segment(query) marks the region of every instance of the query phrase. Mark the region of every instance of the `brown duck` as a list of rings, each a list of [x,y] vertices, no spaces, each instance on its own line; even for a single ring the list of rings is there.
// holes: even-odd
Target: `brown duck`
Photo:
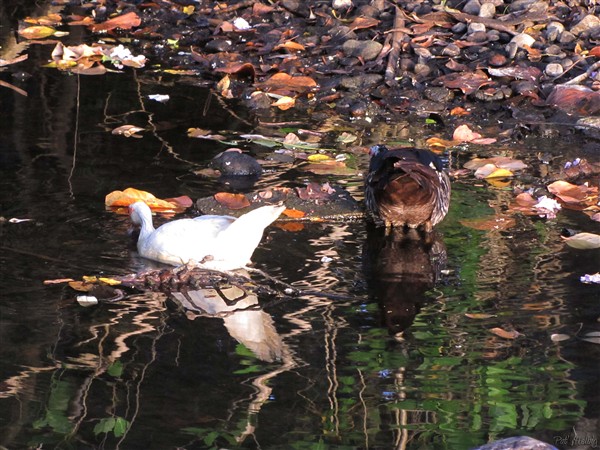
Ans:
[[[377,145],[370,148],[370,163],[365,185],[365,198],[367,210],[377,224],[392,227],[422,228],[426,232],[431,232],[434,226],[441,222],[448,212],[450,200],[450,181],[439,157],[428,150],[408,148],[389,149],[382,145]]]

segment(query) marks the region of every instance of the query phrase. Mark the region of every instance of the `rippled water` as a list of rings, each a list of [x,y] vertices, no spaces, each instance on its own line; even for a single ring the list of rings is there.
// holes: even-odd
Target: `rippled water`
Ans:
[[[259,309],[210,317],[161,294],[136,295],[117,302],[84,309],[75,302],[76,292],[63,285],[43,285],[44,279],[132,273],[150,265],[132,252],[127,219],[104,209],[105,194],[131,185],[163,197],[187,195],[195,199],[213,193],[218,185],[192,174],[224,147],[185,136],[189,126],[230,132],[253,131],[252,119],[234,105],[222,105],[204,89],[176,78],[159,80],[127,74],[77,78],[31,65],[32,78],[22,84],[28,98],[3,88],[0,128],[0,215],[31,221],[0,224],[1,300],[0,444],[8,448],[316,448],[433,448],[466,449],[503,437],[528,434],[555,444],[574,434],[598,438],[598,345],[576,338],[598,328],[598,288],[579,283],[579,275],[598,271],[598,254],[565,248],[558,236],[565,225],[593,232],[593,225],[574,212],[561,213],[557,222],[518,217],[516,227],[506,231],[478,231],[461,225],[460,220],[494,213],[490,206],[505,201],[504,193],[465,182],[455,182],[451,213],[432,242],[395,242],[360,222],[340,224],[311,224],[294,233],[272,226],[253,258],[256,266],[301,289],[326,291],[337,296],[308,295],[295,298],[251,298]],[[110,130],[125,123],[152,127],[139,139],[111,135]],[[307,174],[273,172],[263,184],[276,184],[278,177],[303,183]],[[499,337],[489,332],[495,327],[522,333],[515,340]],[[149,102],[147,94],[169,93],[170,103]],[[571,336],[558,344],[550,339],[555,332]],[[249,144],[249,149],[262,156],[269,151]]]

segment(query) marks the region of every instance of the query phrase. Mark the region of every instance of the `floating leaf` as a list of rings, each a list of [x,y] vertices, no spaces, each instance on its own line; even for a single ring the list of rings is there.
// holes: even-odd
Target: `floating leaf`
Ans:
[[[262,83],[259,83],[260,86],[267,89],[274,90],[285,89],[300,93],[304,93],[316,89],[318,85],[315,80],[307,76],[292,76],[283,72],[281,72],[274,75]]]
[[[123,191],[114,191],[108,194],[105,199],[105,205],[108,207],[118,208],[119,207],[126,207],[138,201],[144,201],[152,210],[165,211],[172,211],[185,209],[177,205],[167,201],[163,200],[157,198],[151,193],[133,188],[128,188]]]
[[[294,107],[295,105],[295,99],[291,97],[287,96],[281,96],[277,101],[272,104],[272,106],[275,106],[282,110],[287,110]]]
[[[60,279],[44,280],[43,283],[45,285],[49,285],[66,283],[76,281],[71,278],[64,278]]]
[[[97,298],[95,296],[91,296],[81,295],[82,296],[77,296],[76,299],[79,304],[80,305],[84,307],[88,307],[97,305],[99,303]]]
[[[591,274],[593,275],[587,274],[585,275],[580,277],[580,281],[583,283],[588,284],[600,284],[600,273],[595,273],[597,274]]]
[[[584,232],[582,233],[578,233],[572,236],[568,237],[562,237],[566,244],[573,248],[580,249],[595,249],[600,248],[600,235],[591,233]]]
[[[48,37],[54,35],[57,31],[53,28],[48,26],[36,25],[29,27],[25,28],[18,31],[19,34],[26,39],[40,39]]]
[[[73,289],[82,292],[89,292],[94,286],[94,284],[89,282],[83,281],[70,281],[72,282],[68,282],[69,286]]]
[[[485,176],[486,179],[493,178],[504,178],[513,176],[512,172],[506,169],[501,168],[497,168],[489,174]]]
[[[122,283],[116,279],[104,277],[99,277],[98,280],[99,281],[105,284],[113,286],[114,285],[119,285]]]
[[[63,18],[58,14],[52,13],[47,15],[35,18],[28,17],[24,19],[24,22],[36,25],[50,26],[60,24]]]
[[[214,195],[215,200],[220,204],[230,209],[235,210],[242,209],[251,205],[250,201],[246,197],[244,194],[239,194],[224,192],[219,192]]]
[[[575,203],[577,204],[585,202],[587,200],[591,200],[590,204],[594,204],[597,200],[598,188],[585,185],[575,185],[565,181],[556,181],[547,186],[548,190],[566,203]]]
[[[474,319],[486,319],[490,318],[495,317],[495,315],[486,313],[465,313],[464,315],[469,318]]]
[[[460,222],[463,226],[474,229],[483,231],[500,230],[505,230],[515,226],[516,222],[515,219],[509,216],[500,215],[498,216],[486,216],[478,218],[466,219],[460,220]]]
[[[288,217],[293,218],[301,218],[305,217],[306,213],[302,211],[295,209],[285,209],[282,214],[283,214]]]
[[[112,130],[112,135],[122,135],[126,137],[142,138],[142,136],[136,133],[141,132],[146,130],[143,128],[132,125],[123,125]]]
[[[581,340],[592,343],[596,344],[600,344],[600,332],[589,332],[584,335],[580,337]]]
[[[493,328],[489,330],[489,331],[497,336],[498,336],[505,339],[514,339],[521,335],[522,334],[515,330],[506,330],[496,327],[498,328]]]
[[[93,32],[104,32],[113,30],[118,28],[123,30],[128,29],[139,26],[141,23],[141,18],[134,12],[130,12],[119,16],[115,17],[108,20],[102,23],[98,24],[94,24],[89,27]]]
[[[555,333],[550,336],[551,341],[555,342],[559,342],[567,340],[571,338],[569,335],[563,334],[559,334]]]
[[[279,44],[274,47],[274,50],[285,49],[291,51],[304,51],[305,47],[301,44],[293,41],[286,41],[286,42]]]

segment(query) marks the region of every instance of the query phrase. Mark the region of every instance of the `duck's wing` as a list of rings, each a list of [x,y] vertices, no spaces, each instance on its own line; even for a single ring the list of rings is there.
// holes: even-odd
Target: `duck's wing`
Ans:
[[[147,258],[174,265],[180,265],[192,261],[200,263],[205,257],[213,254],[218,234],[233,222],[236,218],[225,216],[202,216],[194,219],[182,219],[166,223],[157,229],[143,242],[138,245],[138,249],[141,255]]]

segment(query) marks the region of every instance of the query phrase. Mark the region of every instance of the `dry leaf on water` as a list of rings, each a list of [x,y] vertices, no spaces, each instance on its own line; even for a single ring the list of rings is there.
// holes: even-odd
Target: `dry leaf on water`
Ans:
[[[237,194],[225,192],[219,192],[214,195],[215,200],[220,204],[230,209],[235,210],[242,209],[251,205],[251,203],[244,194]]]
[[[105,199],[105,206],[113,208],[124,208],[138,201],[144,201],[152,210],[164,212],[183,211],[186,207],[179,203],[158,199],[151,193],[133,188],[128,188],[123,191],[114,191],[108,194]],[[178,197],[176,200],[179,202],[185,197]],[[190,204],[192,203],[191,199],[187,198]]]
[[[591,206],[596,204],[598,199],[598,188],[585,185],[575,185],[565,181],[556,181],[547,186],[549,192],[550,192],[559,198],[565,203],[580,204],[587,206]]]
[[[568,237],[562,237],[566,244],[573,248],[580,249],[595,249],[600,248],[600,235],[591,233],[584,232],[582,233],[578,233],[572,236]]]
[[[296,219],[305,217],[306,213],[302,211],[295,209],[285,209],[282,214],[290,218],[294,218]]]
[[[128,29],[139,26],[141,23],[141,18],[134,12],[131,12],[115,17],[108,20],[102,23],[94,24],[89,27],[93,32],[104,32],[113,30],[118,28],[123,30]]]
[[[497,327],[489,330],[489,331],[497,336],[498,336],[505,339],[515,339],[521,335],[522,334],[515,330],[507,330]]]

